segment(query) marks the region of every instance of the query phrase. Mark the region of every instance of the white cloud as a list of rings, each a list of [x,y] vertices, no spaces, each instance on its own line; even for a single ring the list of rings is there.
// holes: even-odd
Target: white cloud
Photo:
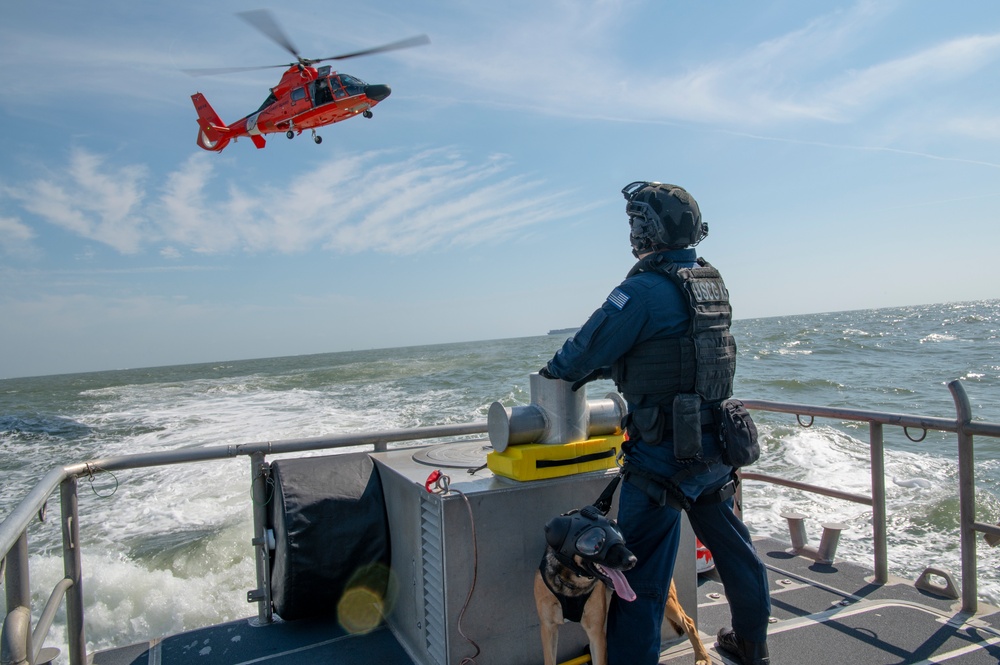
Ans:
[[[491,157],[473,164],[453,149],[433,149],[408,155],[372,153],[337,157],[309,173],[251,188],[239,182],[218,183],[210,156],[196,154],[165,178],[160,191],[147,190],[144,166],[110,166],[102,156],[75,150],[66,170],[10,190],[26,212],[81,237],[100,242],[126,254],[160,246],[159,253],[168,259],[178,258],[184,250],[210,254],[236,251],[294,253],[320,247],[336,253],[371,251],[403,255],[449,246],[467,247],[508,237],[522,228],[578,214],[588,205],[573,202],[568,190],[552,190],[544,181],[512,173],[513,165],[503,157]]]
[[[7,189],[9,196],[19,202],[24,210],[52,224],[83,237],[108,245],[123,253],[133,253],[139,250],[144,231],[140,208],[144,194],[142,186],[147,171],[143,166],[105,167],[104,158],[82,150],[74,150],[71,154],[68,167],[62,172],[47,179],[37,179],[21,187]]]
[[[987,116],[980,115],[976,116],[967,116],[953,117],[942,124],[942,128],[956,135],[982,140],[995,141],[1000,140],[1000,115],[991,115]]]
[[[700,52],[675,53],[668,48],[648,48],[649,57],[624,61],[621,54],[635,49],[635,42],[653,40],[674,10],[665,3],[590,2],[571,9],[560,3],[487,16],[462,15],[458,19],[474,26],[465,33],[419,55],[427,69],[477,90],[473,103],[515,106],[547,114],[644,122],[687,122],[749,128],[782,126],[790,121],[851,122],[891,100],[905,113],[942,85],[964,80],[1000,60],[1000,34],[946,36],[933,43],[922,30],[891,41],[886,39],[887,26],[913,19],[909,3],[861,0],[852,5],[803,20],[780,35],[767,35],[765,25],[732,34],[734,43],[712,41],[709,33]],[[628,22],[644,15],[649,18],[638,28]],[[758,41],[741,44],[737,40],[756,36]]]
[[[859,71],[846,73],[831,83],[819,98],[832,115],[843,117],[868,110],[884,101],[923,90],[931,92],[938,84],[966,76],[1000,59],[1000,33],[990,35],[978,35],[958,38],[937,44],[912,54],[872,65]]]

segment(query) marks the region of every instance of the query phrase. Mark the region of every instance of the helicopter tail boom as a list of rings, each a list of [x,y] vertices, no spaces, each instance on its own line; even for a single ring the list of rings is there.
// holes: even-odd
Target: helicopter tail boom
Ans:
[[[200,128],[197,139],[197,143],[202,149],[219,152],[228,145],[232,131],[219,117],[202,93],[196,93],[191,97],[198,116],[197,122]]]

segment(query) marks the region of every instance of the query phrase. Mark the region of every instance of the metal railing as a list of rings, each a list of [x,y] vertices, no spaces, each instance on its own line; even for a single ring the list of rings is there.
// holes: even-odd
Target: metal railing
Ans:
[[[977,533],[984,533],[991,545],[1000,544],[1000,525],[992,525],[976,521],[974,458],[974,435],[1000,438],[1000,424],[972,422],[970,401],[960,381],[956,380],[948,383],[956,408],[956,420],[849,409],[822,407],[766,401],[744,400],[747,409],[794,414],[802,427],[810,427],[816,417],[847,421],[868,422],[869,428],[871,479],[871,496],[860,495],[749,471],[740,471],[742,479],[763,481],[872,507],[875,581],[884,585],[888,580],[887,523],[884,448],[884,425],[901,427],[911,440],[918,442],[930,431],[957,433],[958,443],[962,611],[973,615],[978,609]],[[909,430],[921,430],[920,439],[913,439]],[[808,423],[802,421],[804,415],[809,418]]]
[[[265,496],[268,455],[366,446],[385,452],[389,443],[414,442],[487,433],[486,422],[346,435],[233,445],[113,457],[51,469],[0,524],[0,552],[3,556],[7,611],[0,637],[0,665],[35,665],[58,608],[65,599],[70,665],[83,665],[87,662],[78,520],[77,478],[97,473],[244,457],[250,457],[253,497]],[[974,614],[978,607],[976,532],[1000,543],[1000,527],[975,521],[973,436],[1000,437],[1000,424],[971,422],[971,408],[963,387],[957,380],[949,384],[958,413],[956,420],[762,401],[744,400],[748,409],[795,414],[803,426],[802,416],[827,418],[869,422],[871,453],[872,496],[868,497],[747,471],[742,473],[744,479],[769,482],[867,505],[873,509],[873,532],[876,581],[883,584],[888,580],[883,429],[885,425],[925,431],[934,430],[957,433],[960,476],[962,579],[963,611]],[[56,584],[35,626],[31,628],[31,604],[27,530],[57,488],[60,492],[64,577]],[[272,621],[269,583],[268,546],[263,501],[254,501],[254,539],[258,587],[248,593],[248,601],[258,602],[258,622]]]
[[[50,470],[42,479],[0,524],[0,551],[3,555],[7,613],[0,636],[0,665],[35,665],[58,608],[65,598],[69,665],[83,665],[87,662],[82,585],[82,569],[79,543],[77,478],[103,472],[222,460],[243,456],[250,456],[255,497],[263,493],[261,468],[265,455],[368,446],[377,451],[386,451],[389,443],[419,441],[486,433],[487,422],[344,435],[210,447],[112,457],[67,466]],[[57,488],[60,492],[64,575],[53,590],[35,627],[31,628],[31,601],[28,556],[28,528],[36,515],[44,511],[48,500]],[[255,501],[253,543],[256,549],[258,588],[249,594],[260,595],[258,617],[265,622],[270,620],[270,591],[267,584],[268,565],[261,565],[267,555],[267,541],[261,502]]]

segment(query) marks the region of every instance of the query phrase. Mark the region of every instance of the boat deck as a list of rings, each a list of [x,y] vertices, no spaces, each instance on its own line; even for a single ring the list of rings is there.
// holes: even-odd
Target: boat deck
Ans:
[[[911,581],[894,579],[885,585],[871,584],[872,572],[856,565],[839,562],[827,566],[786,552],[786,544],[763,538],[755,544],[769,571],[773,619],[768,641],[773,665],[844,663],[863,663],[872,665],[940,663],[997,665],[1000,661],[1000,611],[981,604],[979,613],[972,619],[959,613],[961,601],[946,599],[917,589]],[[699,585],[699,628],[707,647],[714,643],[714,634],[719,628],[729,625],[729,611],[719,582],[710,575],[703,575]],[[686,639],[670,647],[661,659],[661,663],[675,665],[694,662]],[[713,647],[709,649],[715,663],[727,663]]]
[[[1000,664],[1000,611],[983,605],[973,619],[959,613],[960,603],[918,590],[910,581],[894,580],[883,586],[871,584],[872,571],[853,564],[839,562],[824,566],[806,558],[788,554],[784,542],[759,538],[756,545],[770,572],[773,622],[768,636],[773,665],[844,663],[864,663],[874,665],[940,663],[963,665]],[[257,628],[247,619],[171,636],[148,644],[140,644],[94,654],[93,665],[292,665],[375,663],[394,665],[415,664],[385,626],[364,636],[346,635],[333,619],[277,623]],[[698,586],[698,624],[714,664],[730,663],[713,647],[715,631],[729,623],[729,610],[719,583],[711,573],[701,576]],[[663,652],[661,664],[677,665],[694,663],[688,640],[679,639]],[[478,665],[505,660],[484,652],[471,661]]]

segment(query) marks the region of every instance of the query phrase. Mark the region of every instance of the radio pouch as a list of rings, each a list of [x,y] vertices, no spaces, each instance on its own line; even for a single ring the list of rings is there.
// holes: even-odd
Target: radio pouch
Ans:
[[[752,464],[760,457],[760,451],[757,428],[743,402],[737,399],[728,399],[720,404],[719,433],[723,451],[722,458],[725,463],[737,468]]]
[[[702,452],[701,396],[695,393],[689,394],[679,394],[674,397],[672,409],[674,454],[678,461],[700,459]]]

